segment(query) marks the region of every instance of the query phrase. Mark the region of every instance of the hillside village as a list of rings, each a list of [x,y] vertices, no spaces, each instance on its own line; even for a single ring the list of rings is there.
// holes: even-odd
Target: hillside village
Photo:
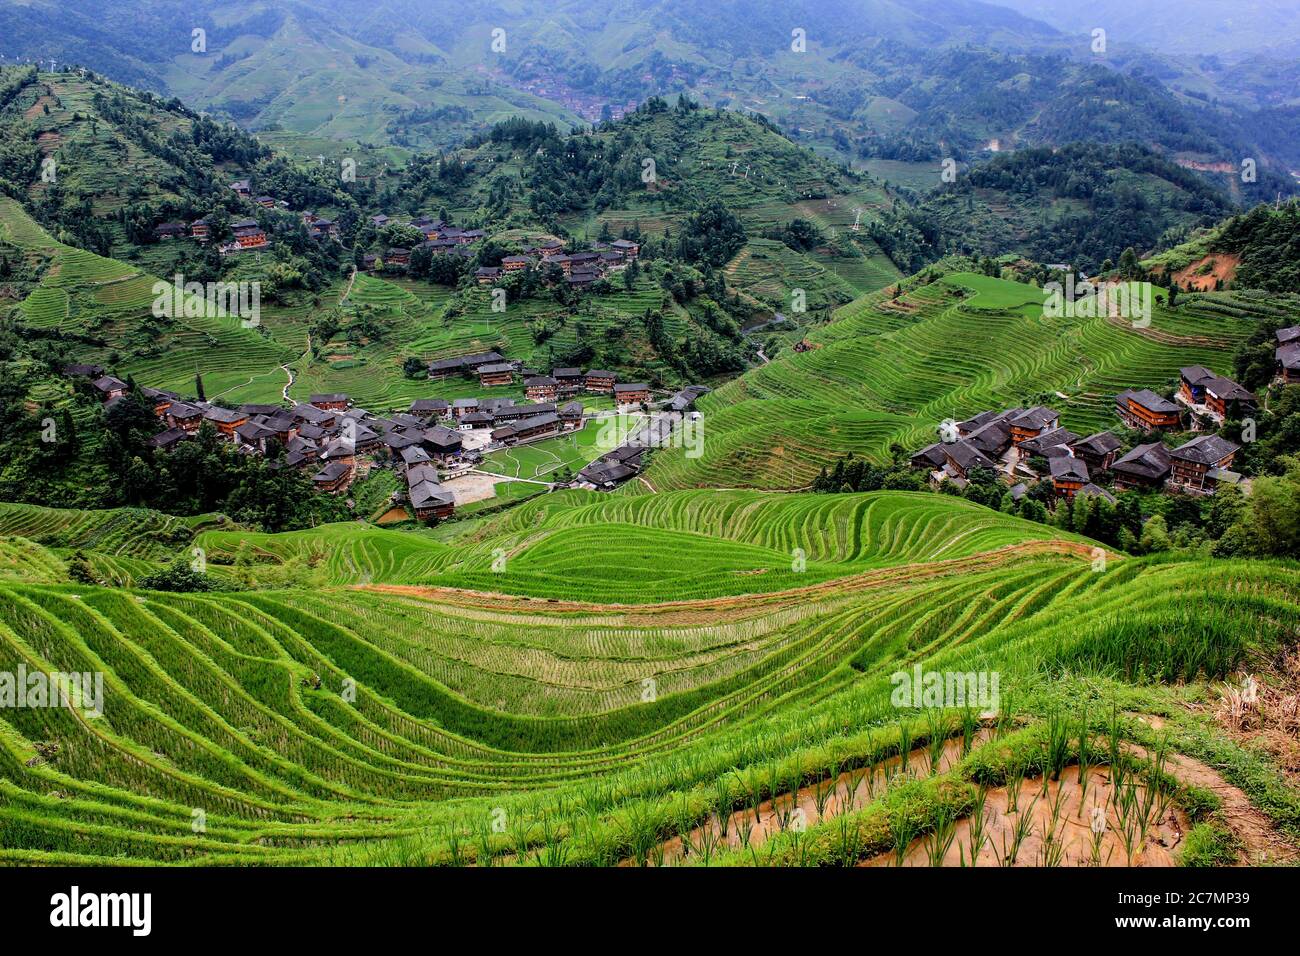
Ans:
[[[1108,430],[1082,437],[1061,426],[1059,412],[1044,406],[987,411],[960,422],[944,422],[940,440],[912,454],[911,466],[926,471],[932,485],[965,489],[975,468],[999,474],[1017,502],[1036,484],[1048,482],[1056,501],[1072,502],[1076,496],[1095,496],[1115,502],[1113,491],[1150,490],[1174,494],[1213,495],[1222,485],[1248,485],[1248,480],[1231,468],[1242,447],[1216,433],[1230,421],[1241,422],[1258,412],[1258,398],[1240,384],[1198,365],[1179,369],[1179,385],[1171,401],[1149,389],[1128,389],[1115,396],[1115,413],[1123,427],[1143,433],[1152,440],[1124,449],[1119,436]],[[1294,384],[1300,359],[1300,325],[1277,331],[1275,384]],[[1189,432],[1194,435],[1172,446],[1163,439]]]
[[[534,241],[517,242],[518,253],[501,255],[497,264],[481,264],[472,273],[478,285],[489,286],[507,275],[535,270],[544,285],[564,284],[573,288],[586,288],[602,278],[621,272],[639,257],[641,243],[627,238],[597,240],[580,248],[545,235]],[[382,214],[371,215],[367,222],[378,234],[393,226],[424,237],[414,246],[389,246],[360,254],[356,266],[365,272],[404,273],[410,270],[413,255],[448,256],[463,263],[478,258],[474,247],[489,235],[485,229],[460,229],[443,220],[426,215],[401,219]],[[254,217],[241,217],[228,222],[230,238],[216,246],[223,258],[267,249],[272,244],[265,227]],[[213,241],[214,218],[206,215],[191,222],[165,221],[153,227],[153,238],[160,242],[187,238],[204,247]],[[305,209],[299,218],[314,242],[341,242],[341,230],[336,220]],[[229,188],[251,209],[289,211],[290,203],[269,195],[255,195],[250,179],[232,181]]]
[[[585,414],[580,394],[613,396],[617,414],[647,412],[653,403],[659,410],[621,444],[598,455],[562,486],[607,491],[639,473],[649,450],[661,446],[707,388],[693,385],[655,402],[648,384],[618,382],[614,372],[560,367],[547,376],[508,360],[495,351],[433,361],[428,368],[431,381],[456,375],[494,386],[513,385],[517,376],[522,380],[523,401],[507,398],[416,399],[405,412],[377,415],[355,405],[345,393],[315,394],[306,403],[282,404],[248,403],[230,407],[156,388],[142,387],[139,392],[152,403],[159,429],[148,444],[164,453],[197,436],[206,425],[244,454],[266,457],[273,469],[297,469],[309,475],[316,491],[341,496],[373,467],[388,467],[406,481],[406,494],[395,493],[393,504],[406,504],[416,521],[442,520],[455,514],[456,495],[445,483],[475,472],[486,455],[498,450],[545,441],[597,425],[599,415]],[[109,411],[132,386],[95,365],[69,365],[63,370],[69,377],[86,380]]]

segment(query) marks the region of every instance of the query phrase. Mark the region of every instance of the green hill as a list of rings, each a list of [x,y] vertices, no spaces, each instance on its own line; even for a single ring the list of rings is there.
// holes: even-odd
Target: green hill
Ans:
[[[1151,327],[1138,330],[1119,318],[1045,318],[1041,288],[969,273],[951,273],[932,280],[934,272],[923,274],[898,300],[883,292],[869,294],[836,312],[834,321],[809,333],[812,350],[783,352],[699,401],[704,417],[704,454],[689,460],[680,448],[657,451],[647,477],[658,490],[716,485],[764,488],[805,487],[825,464],[849,451],[880,461],[888,460],[892,442],[911,450],[931,441],[940,422],[951,417],[961,419],[986,409],[1047,404],[1061,411],[1062,425],[1082,435],[1115,425],[1112,396],[1129,387],[1164,388],[1176,379],[1180,367],[1198,363],[1230,375],[1234,351],[1263,319],[1286,314],[1286,304],[1265,296],[1210,294],[1182,298],[1172,312],[1156,301]]]
[[[1057,149],[1037,148],[1000,155],[959,175],[951,188],[939,188],[925,196],[912,215],[941,236],[940,251],[993,256],[1017,253],[1038,262],[1062,263],[1094,275],[1106,259],[1117,261],[1125,248],[1152,250],[1169,234],[1183,234],[1226,217],[1232,209],[1226,196],[1195,174],[1141,147],[1073,145]]]
[[[1114,28],[1104,67],[1090,51],[1088,34],[1065,33],[1000,5],[969,0],[842,0],[792,3],[665,0],[642,4],[632,13],[561,0],[536,8],[494,1],[467,9],[448,0],[416,4],[402,0],[356,5],[307,0],[289,6],[253,1],[233,12],[214,0],[183,4],[153,0],[91,0],[69,16],[51,0],[8,1],[0,4],[0,33],[24,38],[11,53],[80,63],[273,133],[420,149],[445,148],[512,115],[570,125],[595,122],[650,97],[690,90],[709,104],[759,112],[799,138],[843,159],[936,160],[948,155],[971,159],[990,143],[1060,145],[1071,142],[1136,142],[1217,162],[1255,155],[1280,172],[1295,148],[1293,130],[1262,149],[1269,136],[1237,102],[1267,105],[1285,100],[1286,80],[1257,65],[1150,53],[1133,46],[1138,30]],[[205,49],[193,50],[195,24],[207,29]],[[142,37],[157,37],[169,54],[159,58]],[[790,24],[803,31],[801,46]]]

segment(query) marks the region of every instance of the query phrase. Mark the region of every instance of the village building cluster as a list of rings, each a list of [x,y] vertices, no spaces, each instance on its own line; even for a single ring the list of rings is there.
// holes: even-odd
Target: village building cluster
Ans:
[[[449,225],[442,220],[424,215],[411,221],[409,225],[423,234],[425,238],[419,247],[428,248],[434,255],[454,255],[467,259],[473,258],[475,252],[469,247],[486,237],[486,231],[479,229],[462,229]],[[366,253],[362,260],[362,268],[366,271],[374,271],[381,268],[393,271],[402,271],[409,267],[413,249],[406,247],[389,247],[381,254]],[[397,222],[380,213],[369,218],[370,223],[375,229],[380,230]]]
[[[595,243],[590,250],[568,251],[559,239],[549,238],[532,243],[525,243],[518,254],[505,256],[499,266],[481,266],[474,273],[477,284],[490,287],[507,274],[532,269],[540,270],[547,284],[561,282],[581,289],[608,275],[622,270],[640,255],[640,243],[627,239]],[[396,246],[362,255],[360,267],[365,272],[385,271],[400,272],[409,269],[414,249],[425,248],[435,255],[453,255],[470,261],[477,254],[472,247],[488,236],[484,229],[460,229],[441,220],[424,214],[406,223],[379,213],[369,217],[369,223],[377,230],[400,223],[420,232],[425,240],[412,248]],[[245,217],[230,222],[231,238],[217,247],[222,257],[268,248],[269,236],[255,218]],[[159,241],[189,237],[203,246],[212,241],[212,217],[203,217],[191,222],[164,222],[154,227],[154,235]],[[317,241],[340,241],[341,233],[336,221],[312,211],[304,211],[300,215],[310,237]],[[249,179],[235,180],[230,186],[242,200],[265,209],[289,209],[289,203],[267,195],[255,196]]]
[[[942,440],[913,454],[910,464],[927,470],[934,485],[950,482],[961,489],[968,483],[971,470],[978,467],[1001,474],[1011,485],[1013,498],[1023,497],[1030,482],[1050,481],[1057,499],[1069,501],[1081,493],[1115,499],[1099,482],[1111,483],[1116,490],[1152,489],[1200,495],[1213,494],[1221,485],[1242,483],[1242,475],[1231,468],[1241,447],[1213,433],[1230,418],[1239,419],[1256,411],[1257,397],[1238,383],[1198,365],[1181,368],[1179,386],[1172,401],[1148,389],[1127,389],[1115,397],[1115,413],[1125,425],[1154,438],[1123,453],[1120,439],[1109,430],[1082,437],[1060,426],[1059,413],[1045,406],[986,411],[963,422],[947,423]],[[1278,381],[1288,382],[1295,369],[1287,367],[1300,349],[1287,347],[1292,343],[1300,344],[1300,326],[1278,332]],[[1161,432],[1205,432],[1172,449],[1159,439]]]
[[[487,382],[504,369],[508,385],[522,371],[526,401],[503,397],[413,400],[407,411],[381,416],[356,406],[346,393],[314,394],[307,403],[281,404],[247,403],[231,408],[156,388],[142,388],[160,423],[150,445],[164,452],[197,435],[205,422],[244,454],[274,456],[271,467],[299,469],[309,474],[318,491],[342,495],[374,466],[390,467],[407,482],[406,498],[419,521],[452,516],[456,498],[440,481],[470,472],[492,451],[560,436],[584,428],[584,408],[579,393],[612,394],[627,407],[650,402],[650,386],[640,383],[619,384],[615,373],[603,370],[555,369],[550,377],[523,368],[494,351],[430,362],[431,379],[457,374]],[[658,423],[584,468],[576,484],[595,489],[609,489],[639,472],[645,451],[656,444]],[[130,386],[98,365],[69,365],[63,370],[67,376],[87,379],[107,408],[121,400]],[[682,417],[708,388],[690,385],[671,396],[664,405],[669,416]]]
[[[566,252],[564,244],[557,240],[551,239],[536,245],[525,245],[521,254],[504,257],[499,267],[485,266],[476,270],[475,277],[478,284],[487,286],[499,281],[504,274],[532,269],[538,269],[573,287],[585,287],[608,274],[622,271],[631,262],[640,256],[640,243],[626,239],[595,243],[591,250]]]
[[[224,257],[247,251],[265,249],[269,244],[267,234],[255,218],[245,217],[229,222],[232,238],[218,247],[219,253]],[[180,222],[164,222],[155,227],[154,234],[157,239],[164,240],[189,237],[204,246],[212,240],[212,217],[202,217],[190,223]],[[289,203],[268,195],[254,196],[250,180],[242,179],[231,182],[231,189],[242,199],[264,209],[289,209]],[[320,220],[308,212],[303,218],[314,238],[338,238],[338,228],[329,220]],[[314,220],[323,224],[318,228],[312,228]]]

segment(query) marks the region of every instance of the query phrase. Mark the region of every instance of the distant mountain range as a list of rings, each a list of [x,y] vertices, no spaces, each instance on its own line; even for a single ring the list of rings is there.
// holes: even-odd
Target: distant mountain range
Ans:
[[[1277,56],[1296,57],[1300,52],[1300,7],[1290,0],[1181,0],[1175,3],[1168,0],[989,0],[1069,33],[1090,33],[1093,29],[1104,28],[1115,41],[1144,46],[1157,51],[1184,54],[1266,53]]]
[[[1233,15],[1233,29],[1222,28],[1219,5],[1198,0],[1144,21],[1137,13],[1169,4],[954,0],[612,0],[608,2],[491,0],[470,6],[450,0],[299,0],[291,3],[157,0],[86,0],[72,10],[54,0],[0,0],[0,54],[83,64],[120,81],[179,97],[193,107],[222,114],[253,130],[280,131],[314,141],[350,141],[420,150],[447,148],[509,116],[556,122],[561,128],[618,116],[650,95],[687,94],[706,104],[762,113],[796,139],[849,161],[971,159],[987,148],[1133,141],[1199,164],[1238,164],[1244,156],[1282,172],[1300,168],[1300,118],[1286,89],[1296,64],[1185,57],[1196,34],[1223,38],[1224,51],[1254,44],[1272,56],[1285,52],[1295,16],[1278,0],[1260,0],[1261,11]],[[1107,54],[1093,53],[1085,27],[1093,18],[1109,23]]]

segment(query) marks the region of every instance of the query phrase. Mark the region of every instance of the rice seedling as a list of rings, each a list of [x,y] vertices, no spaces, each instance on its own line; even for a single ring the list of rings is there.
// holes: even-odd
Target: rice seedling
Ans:
[[[1101,853],[1108,827],[1104,808],[1095,804],[1090,812],[1089,865],[1093,867],[1099,867],[1108,864],[1113,852],[1113,847],[1108,849],[1104,861]]]
[[[961,711],[960,720],[962,746],[960,756],[964,757],[970,754],[975,738],[980,726],[979,715],[972,708],[966,708]]]
[[[460,833],[457,826],[453,823],[447,829],[446,841],[449,853],[449,864],[456,867],[464,866],[466,862],[466,857],[462,846]]]
[[[570,848],[566,841],[561,837],[549,817],[544,812],[541,817],[541,825],[543,846],[539,858],[539,865],[547,867],[561,867],[565,865],[568,857]]]
[[[1044,779],[1058,780],[1070,756],[1071,724],[1067,714],[1058,710],[1054,710],[1047,715],[1046,725],[1048,737],[1047,742],[1047,771],[1044,775]]]
[[[721,834],[724,839],[730,827],[734,798],[732,794],[729,777],[724,776],[718,778],[715,785],[715,806]]]
[[[839,865],[848,867],[857,861],[861,842],[861,826],[860,821],[846,814],[840,816],[837,820],[836,828],[837,836],[837,857]]]
[[[1006,785],[1008,797],[1008,812],[1013,813],[1017,812],[1026,770],[1025,764],[1020,759],[1014,759],[1008,770],[1008,777]]]
[[[1119,812],[1120,816],[1119,837],[1125,852],[1127,865],[1132,866],[1135,854],[1142,844],[1143,823],[1139,818],[1138,808],[1135,801],[1131,797],[1121,801]]]
[[[912,841],[917,834],[919,826],[905,809],[901,809],[890,816],[889,825],[890,834],[892,839],[892,848],[895,865],[899,867],[903,865],[908,850]]]
[[[933,867],[943,866],[944,860],[956,837],[956,811],[950,804],[940,802],[931,814],[931,827],[924,837],[923,841],[929,865]]]
[[[1033,830],[1033,803],[1029,808],[1022,812],[1017,812],[1009,832],[1003,834],[1001,864],[1005,866],[1014,866],[1018,859],[1021,847]],[[1038,798],[1034,797],[1034,805]]]
[[[912,729],[909,721],[900,721],[899,726],[899,769],[905,773],[908,769],[908,765],[910,754],[912,747]]]
[[[928,711],[927,716],[927,725],[929,772],[932,776],[940,772],[947,741],[947,722],[941,711]]]
[[[1054,826],[1043,823],[1043,837],[1036,862],[1037,867],[1052,868],[1061,866],[1065,851],[1065,846],[1059,833]]]
[[[968,841],[965,850],[969,851],[969,866],[976,866],[980,854],[989,838],[988,834],[986,812],[988,789],[981,784],[977,789],[968,819]],[[965,857],[963,856],[963,867],[965,864]]]
[[[829,801],[837,785],[838,779],[836,775],[826,778],[819,778],[814,787],[814,804],[818,820],[824,819]]]
[[[477,865],[481,867],[491,867],[495,865],[495,859],[492,846],[490,825],[485,822],[479,825],[478,834],[478,852],[476,858]]]
[[[737,832],[741,848],[749,848],[752,835],[756,822],[747,815],[742,815],[737,822]]]
[[[1123,737],[1117,702],[1112,702],[1111,711],[1107,725],[1107,759],[1110,776],[1110,783],[1112,787],[1116,787],[1119,779],[1122,775],[1124,770],[1122,745]]]

